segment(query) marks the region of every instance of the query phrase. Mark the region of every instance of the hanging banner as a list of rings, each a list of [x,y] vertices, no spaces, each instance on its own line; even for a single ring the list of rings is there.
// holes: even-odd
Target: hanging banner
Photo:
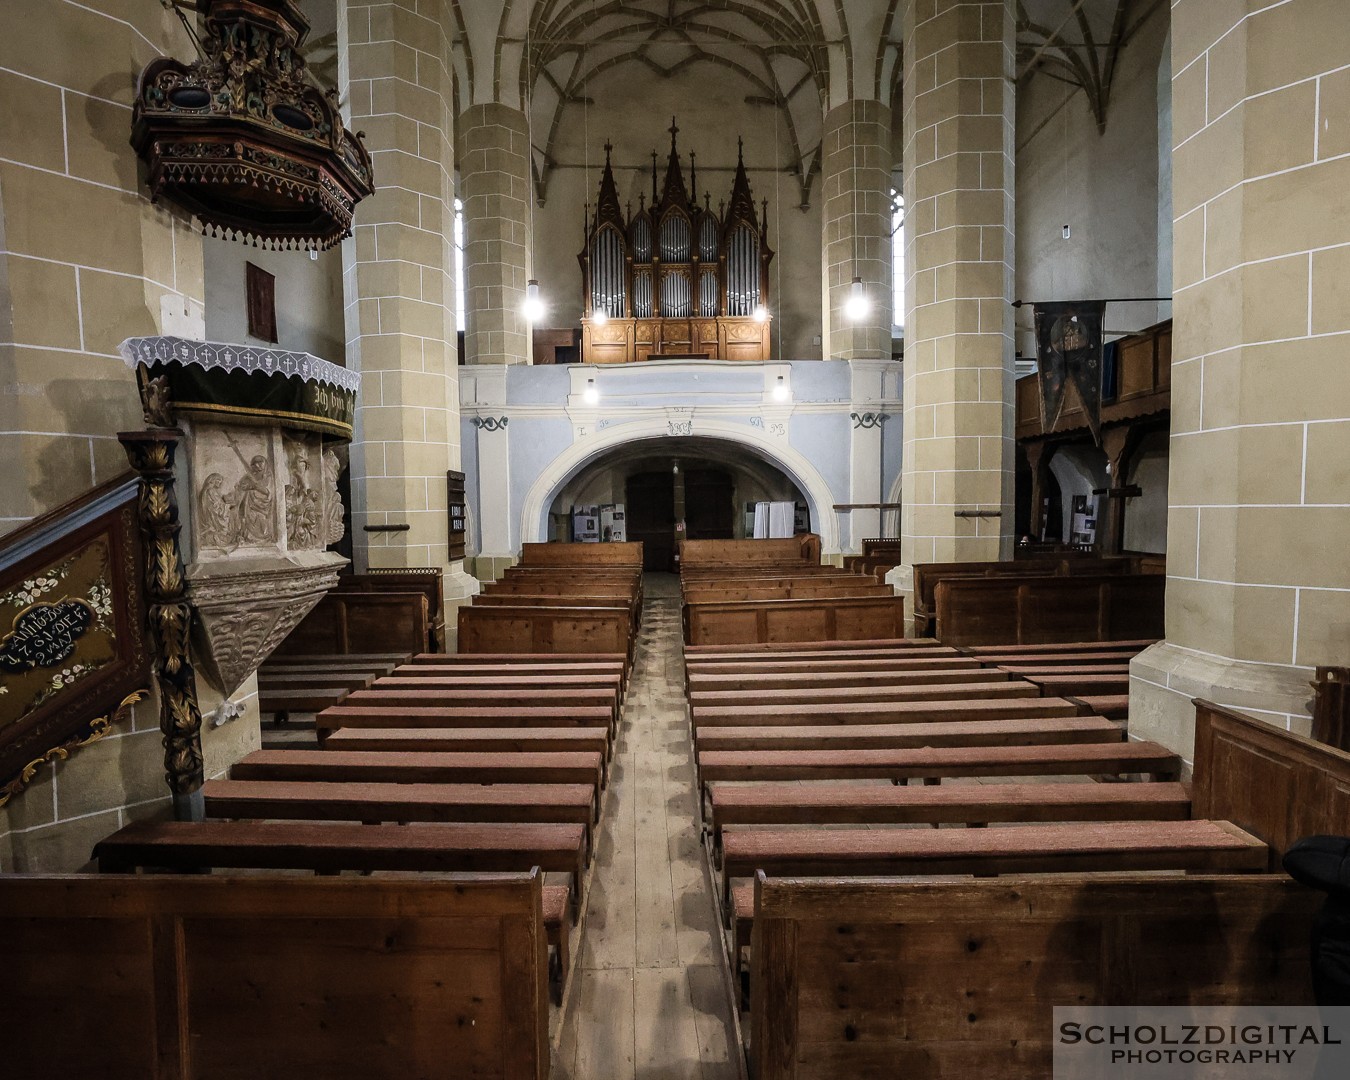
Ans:
[[[1043,431],[1050,432],[1058,421],[1063,408],[1066,382],[1073,381],[1083,405],[1087,422],[1095,441],[1100,445],[1100,421],[1102,394],[1102,338],[1105,301],[1073,301],[1037,305],[1034,310]]]

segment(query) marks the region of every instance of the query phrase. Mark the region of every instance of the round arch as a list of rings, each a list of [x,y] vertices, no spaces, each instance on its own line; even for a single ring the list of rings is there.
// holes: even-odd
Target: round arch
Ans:
[[[634,442],[661,441],[671,438],[667,419],[660,417],[617,426],[574,443],[541,470],[525,496],[521,513],[520,532],[522,543],[542,542],[548,539],[547,515],[555,497],[568,480],[610,450]],[[777,443],[750,426],[720,421],[699,421],[697,435],[703,438],[731,442],[748,448],[783,473],[795,483],[806,499],[825,554],[837,554],[840,549],[838,516],[834,509],[835,497],[825,480],[809,459],[787,445]]]

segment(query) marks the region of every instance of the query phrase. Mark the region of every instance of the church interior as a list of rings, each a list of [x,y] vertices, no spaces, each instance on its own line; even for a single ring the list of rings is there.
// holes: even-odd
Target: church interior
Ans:
[[[0,1032],[14,1074],[37,1077],[485,1077],[578,1080],[1072,1075],[1059,1012],[1097,1023],[1104,1010],[1350,1005],[1334,915],[1350,903],[1350,234],[1350,16],[1341,0],[242,0],[2,0],[0,83],[0,948],[9,972]]]

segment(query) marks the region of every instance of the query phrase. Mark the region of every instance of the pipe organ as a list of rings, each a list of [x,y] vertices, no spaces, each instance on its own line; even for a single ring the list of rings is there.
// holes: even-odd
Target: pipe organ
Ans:
[[[579,255],[583,278],[582,361],[588,363],[621,363],[654,359],[701,358],[737,361],[767,361],[770,356],[770,319],[768,313],[768,267],[774,253],[767,244],[767,202],[758,216],[743,160],[740,153],[729,200],[714,211],[708,193],[698,205],[696,170],[691,152],[690,189],[686,187],[676,143],[678,129],[672,121],[670,150],[663,187],[658,188],[656,155],[653,151],[651,204],[641,195],[636,213],[622,209],[610,162],[609,143],[594,216],[587,207],[584,248]]]

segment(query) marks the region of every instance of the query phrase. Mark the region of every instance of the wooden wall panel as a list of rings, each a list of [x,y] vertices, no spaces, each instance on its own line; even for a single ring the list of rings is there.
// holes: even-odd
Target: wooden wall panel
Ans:
[[[1063,877],[929,883],[759,878],[752,944],[751,1074],[759,1080],[975,1076],[985,1080],[1015,1080],[1050,1075],[1053,1004],[1312,1004],[1308,943],[1321,896],[1280,876],[1171,877],[1131,874],[1097,878]]]
[[[541,1080],[549,1074],[546,946],[539,872],[484,881],[428,882],[403,880],[94,875],[52,878],[0,874],[0,938],[11,992],[0,1015],[7,1070],[11,1075],[60,1078],[135,1077],[150,1080],[196,1080],[248,1076],[321,1076],[327,1080],[467,1076]]]

